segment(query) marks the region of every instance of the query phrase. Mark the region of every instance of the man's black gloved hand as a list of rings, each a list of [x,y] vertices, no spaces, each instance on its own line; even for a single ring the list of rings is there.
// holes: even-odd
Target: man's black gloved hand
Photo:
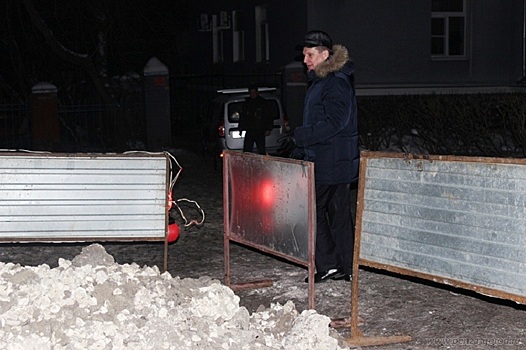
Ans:
[[[289,158],[298,159],[303,159],[304,155],[303,148],[298,147],[295,141],[294,135],[293,131],[288,133],[284,134],[277,140],[281,145],[278,151],[281,156]]]
[[[293,132],[288,132],[290,133],[285,133],[281,136],[279,137],[277,141],[280,145],[278,151],[281,156],[286,157],[288,158],[291,152],[297,147],[296,144]]]
[[[305,156],[305,152],[303,148],[299,147],[297,147],[290,153],[289,157],[293,159],[302,160],[304,160]]]

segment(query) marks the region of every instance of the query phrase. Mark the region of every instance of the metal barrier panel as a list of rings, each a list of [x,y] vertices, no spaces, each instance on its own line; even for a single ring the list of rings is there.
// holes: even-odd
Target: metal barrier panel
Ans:
[[[362,152],[357,234],[359,245],[359,264],[375,267],[431,280],[526,304],[526,160],[476,157],[431,156],[423,158],[391,153]]]
[[[0,241],[22,242],[33,241],[41,241],[134,240],[165,240],[167,223],[167,203],[169,183],[169,162],[165,154],[73,154],[13,153],[0,153]]]
[[[225,228],[229,239],[250,246],[278,255],[307,266],[309,259],[309,221],[312,225],[315,207],[313,196],[314,180],[313,163],[275,157],[255,155],[250,153],[232,152],[226,152],[224,164],[225,196],[227,200],[224,207],[227,214]]]

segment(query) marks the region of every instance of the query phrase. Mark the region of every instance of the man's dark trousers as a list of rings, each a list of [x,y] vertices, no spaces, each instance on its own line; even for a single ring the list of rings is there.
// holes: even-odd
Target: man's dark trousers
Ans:
[[[335,268],[341,268],[347,276],[352,274],[352,267],[354,243],[354,228],[350,205],[351,198],[350,193],[350,184],[339,184],[337,185],[315,185],[316,199],[316,217],[317,223],[315,263],[317,272],[323,272]]]
[[[266,154],[265,133],[263,132],[247,132],[249,131],[245,132],[245,136],[243,150],[245,152],[251,152],[253,151],[254,143],[256,143],[256,146],[258,150],[258,153],[263,155]]]

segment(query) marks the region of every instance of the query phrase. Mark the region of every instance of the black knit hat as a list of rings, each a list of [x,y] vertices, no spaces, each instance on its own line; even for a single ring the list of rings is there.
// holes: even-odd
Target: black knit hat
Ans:
[[[320,46],[327,47],[331,52],[333,44],[331,37],[326,32],[319,30],[312,30],[307,33],[304,38],[303,42],[297,45],[295,49],[301,50],[305,47],[311,48]]]

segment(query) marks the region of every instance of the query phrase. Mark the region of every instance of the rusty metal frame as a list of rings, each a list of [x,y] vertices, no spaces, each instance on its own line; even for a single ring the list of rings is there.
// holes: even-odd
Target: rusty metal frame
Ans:
[[[353,275],[351,297],[351,321],[350,319],[351,333],[350,338],[346,341],[353,346],[370,346],[408,342],[412,340],[411,336],[404,335],[400,336],[376,337],[372,337],[364,336],[359,327],[364,322],[359,318],[358,301],[358,297],[359,269],[360,265],[391,272],[407,276],[414,277],[476,292],[481,294],[510,300],[519,303],[526,304],[526,297],[513,294],[498,290],[472,284],[457,280],[445,278],[441,276],[413,271],[409,269],[397,267],[360,258],[361,231],[362,225],[362,216],[364,207],[365,178],[368,158],[399,158],[410,160],[414,160],[464,162],[491,163],[507,164],[526,165],[526,159],[457,156],[423,155],[406,154],[400,153],[378,152],[363,151],[361,152],[357,210],[353,268]]]
[[[268,287],[272,285],[272,280],[266,280],[243,282],[233,284],[231,280],[230,253],[230,242],[234,242],[289,261],[308,268],[308,307],[314,310],[315,298],[314,292],[315,256],[315,235],[316,227],[314,179],[314,168],[312,163],[304,162],[301,164],[306,168],[305,171],[309,180],[308,191],[309,204],[307,202],[308,218],[308,262],[296,257],[288,255],[265,246],[231,235],[229,208],[230,197],[229,188],[229,163],[232,157],[240,152],[225,151],[223,157],[223,198],[224,220],[224,266],[225,274],[224,283],[235,291],[264,287]],[[297,160],[293,160],[280,158],[280,161],[293,163],[297,163]],[[247,157],[271,157],[251,154],[243,154]]]

